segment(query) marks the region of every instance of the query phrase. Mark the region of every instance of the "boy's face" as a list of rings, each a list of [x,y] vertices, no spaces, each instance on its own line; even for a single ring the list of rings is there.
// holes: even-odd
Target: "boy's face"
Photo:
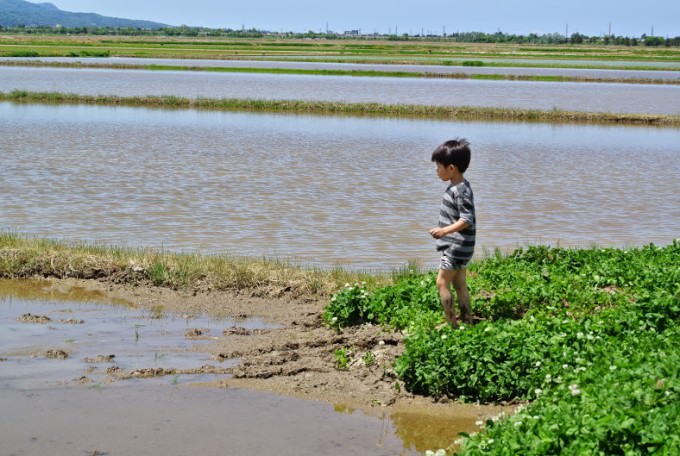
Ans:
[[[455,166],[451,164],[451,165],[446,166],[440,163],[437,163],[437,174],[440,179],[444,181],[450,181],[454,176],[457,170]]]

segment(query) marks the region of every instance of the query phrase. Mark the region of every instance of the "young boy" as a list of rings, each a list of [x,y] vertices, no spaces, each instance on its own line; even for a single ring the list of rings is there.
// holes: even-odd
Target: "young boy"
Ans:
[[[469,165],[471,156],[470,143],[465,139],[453,139],[445,142],[435,149],[431,158],[437,165],[437,175],[441,180],[449,182],[443,196],[439,214],[438,227],[429,230],[430,235],[436,239],[436,249],[442,253],[437,280],[437,286],[447,322],[454,328],[458,327],[451,289],[451,283],[455,290],[461,314],[461,320],[466,323],[472,323],[469,292],[466,281],[466,266],[473,255],[475,242],[475,211],[473,193],[469,182],[463,176]]]

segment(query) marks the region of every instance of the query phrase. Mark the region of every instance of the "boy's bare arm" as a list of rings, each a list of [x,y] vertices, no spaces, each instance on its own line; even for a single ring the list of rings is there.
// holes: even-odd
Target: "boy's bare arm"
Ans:
[[[436,227],[429,230],[429,233],[433,238],[438,239],[450,234],[456,232],[463,230],[470,226],[470,224],[464,220],[460,219],[453,224],[443,227]]]

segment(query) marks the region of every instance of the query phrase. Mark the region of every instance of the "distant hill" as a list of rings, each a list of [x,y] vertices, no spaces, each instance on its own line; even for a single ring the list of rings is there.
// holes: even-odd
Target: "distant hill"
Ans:
[[[167,27],[169,25],[155,22],[102,16],[94,13],[82,13],[62,11],[50,3],[33,3],[22,0],[0,0],[0,26],[12,27],[19,26],[55,26],[59,25],[65,27],[98,27],[155,29]]]

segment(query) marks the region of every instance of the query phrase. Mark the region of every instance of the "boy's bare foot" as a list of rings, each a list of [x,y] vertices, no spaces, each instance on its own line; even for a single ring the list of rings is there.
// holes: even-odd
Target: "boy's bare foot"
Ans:
[[[470,324],[470,326],[473,322],[472,313],[470,308],[466,306],[465,306],[461,308],[461,321],[465,323],[466,324]]]

